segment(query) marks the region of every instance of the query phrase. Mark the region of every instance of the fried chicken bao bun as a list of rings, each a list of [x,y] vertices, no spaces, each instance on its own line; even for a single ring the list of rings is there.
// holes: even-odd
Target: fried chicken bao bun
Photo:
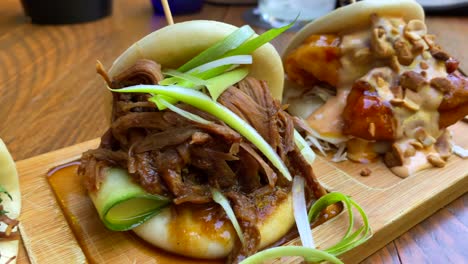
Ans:
[[[155,61],[162,65],[163,68],[170,68],[175,69],[191,59],[204,50],[218,42],[238,28],[234,26],[217,21],[199,20],[174,24],[163,28],[148,35],[135,43],[116,59],[109,72],[110,77],[112,78],[127,68],[131,66],[139,59],[147,59]],[[274,47],[269,43],[264,45],[253,53],[253,63],[250,68],[250,76],[266,81],[274,98],[281,100],[283,90],[284,74],[283,66],[280,57]]]
[[[289,112],[306,120],[311,128],[312,136],[325,142],[324,146],[334,145],[339,149],[334,160],[348,159],[356,162],[365,163],[374,161],[381,155],[389,168],[398,176],[405,177],[427,168],[444,166],[451,153],[451,135],[447,128],[468,114],[468,79],[457,72],[459,62],[444,51],[436,43],[436,36],[429,34],[425,25],[423,8],[414,0],[366,0],[340,8],[304,27],[292,40],[284,52],[283,59],[287,76],[284,90],[283,103],[290,105]]]
[[[289,54],[305,42],[307,38],[313,35],[327,34],[345,32],[372,26],[371,25],[370,15],[375,14],[381,16],[400,17],[407,21],[415,19],[422,20],[425,18],[424,11],[420,5],[412,0],[368,0],[358,2],[339,8],[328,14],[308,24],[295,35],[286,48],[283,53],[283,62],[285,63]],[[290,109],[293,114],[306,118],[311,113],[310,109],[314,109],[319,106],[312,106],[309,104],[298,103],[292,104]],[[285,93],[289,90],[297,89],[299,85],[291,81],[286,80],[285,85]],[[335,136],[321,135],[321,137],[325,138],[331,142],[338,142],[343,141],[343,139]]]
[[[213,219],[206,221],[207,217],[213,217],[209,208],[204,208],[200,211],[199,206],[170,206],[157,215],[133,230],[140,237],[154,246],[174,253],[197,258],[212,259],[225,257],[231,252],[237,235],[228,219]],[[190,21],[167,26],[148,35],[135,43],[116,59],[109,72],[111,79],[131,66],[139,59],[148,59],[158,62],[162,68],[177,68],[201,52],[232,33],[237,27],[220,22],[210,21]],[[281,100],[284,77],[284,72],[280,56],[271,44],[267,44],[253,52],[253,63],[250,67],[249,76],[262,80],[266,80],[274,98]],[[291,193],[271,210],[265,210],[258,223],[261,237],[260,249],[276,241],[286,234],[293,225],[294,221]]]

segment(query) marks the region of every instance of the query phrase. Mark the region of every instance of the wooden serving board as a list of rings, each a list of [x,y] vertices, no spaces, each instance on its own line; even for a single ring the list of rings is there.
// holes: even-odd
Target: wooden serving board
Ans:
[[[399,178],[391,173],[382,163],[363,165],[349,162],[331,163],[319,157],[314,164],[315,173],[324,186],[331,191],[339,191],[352,196],[364,209],[368,213],[374,236],[364,244],[341,256],[345,263],[357,263],[379,249],[437,210],[468,191],[468,161],[453,155],[445,168],[426,170],[404,179]],[[20,229],[31,263],[87,263],[86,256],[64,216],[46,179],[46,174],[51,168],[79,158],[82,152],[97,146],[100,140],[96,139],[29,159],[17,162],[23,199],[23,208]],[[318,247],[323,248],[339,239],[347,227],[346,215],[342,214],[312,230]],[[113,263],[134,263],[130,252],[116,252],[111,245],[119,241],[110,241],[109,246],[106,250],[94,251],[98,259]],[[459,122],[452,128],[456,144],[468,149],[468,123]],[[89,239],[83,242],[92,250],[99,245],[100,241]],[[363,167],[371,168],[372,174],[366,177],[358,176]],[[288,258],[276,262],[300,263],[300,258]],[[80,222],[88,212],[84,212],[71,220]],[[149,259],[144,263],[161,263],[156,259]],[[179,259],[172,263],[185,263]],[[289,243],[298,243],[298,238]],[[122,257],[113,258],[117,254]]]

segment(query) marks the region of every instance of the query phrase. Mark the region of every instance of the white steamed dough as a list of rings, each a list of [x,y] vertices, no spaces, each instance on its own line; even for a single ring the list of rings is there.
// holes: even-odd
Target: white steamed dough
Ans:
[[[116,59],[109,72],[111,78],[115,76],[131,66],[139,59],[149,59],[161,64],[163,68],[170,68],[175,69],[182,65],[201,52],[224,38],[238,28],[222,22],[203,20],[195,20],[167,26],[146,36],[132,45],[121,55]],[[250,67],[250,71],[249,75],[258,79],[267,81],[269,87],[274,98],[281,100],[284,78],[284,71],[280,56],[271,44],[265,44],[253,53],[253,63]]]

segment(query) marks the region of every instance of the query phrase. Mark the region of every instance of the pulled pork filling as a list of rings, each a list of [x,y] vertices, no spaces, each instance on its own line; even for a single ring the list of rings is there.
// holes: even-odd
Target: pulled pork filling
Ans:
[[[364,163],[374,161],[381,153],[387,166],[398,176],[406,177],[418,171],[432,166],[443,167],[451,153],[451,137],[446,128],[468,115],[468,78],[457,73],[458,61],[443,51],[434,41],[434,36],[428,34],[424,22],[419,20],[404,21],[401,17],[381,17],[375,14],[370,17],[370,27],[340,34],[320,35],[312,35],[287,57],[285,67],[288,79],[299,85],[296,89],[286,90],[285,101],[298,106],[293,114],[302,116],[321,139],[334,144],[346,144],[348,160]],[[332,91],[323,98],[323,89]],[[322,98],[318,104],[316,97]]]
[[[19,239],[19,236],[18,231],[12,231],[18,226],[19,222],[19,221],[15,219],[13,219],[7,216],[5,211],[3,207],[4,206],[0,204],[0,223],[7,225],[4,231],[0,231],[0,241],[3,240],[15,240]]]
[[[238,239],[227,261],[236,263],[257,251],[260,243],[260,234],[256,224],[266,210],[269,210],[286,198],[292,185],[254,146],[235,131],[211,115],[181,102],[175,106],[213,122],[209,124],[195,123],[169,110],[159,111],[153,103],[148,102],[149,94],[131,94],[113,93],[112,127],[102,136],[100,148],[83,153],[79,173],[84,176],[85,185],[90,192],[98,189],[103,176],[101,169],[114,166],[126,169],[137,183],[150,193],[171,197],[175,206],[185,203],[204,204],[213,203],[210,187],[218,188],[230,201],[242,228],[246,242],[243,246]],[[219,97],[218,102],[232,111],[249,123],[271,146],[277,152],[293,175],[298,175],[306,179],[306,201],[319,198],[326,193],[316,179],[311,166],[304,158],[294,143],[293,135],[295,120],[286,112],[278,101],[273,99],[265,82],[248,77],[234,86],[229,88]],[[102,68],[97,68],[112,88],[119,88],[139,84],[157,84],[163,77],[160,66],[155,62],[147,60],[139,60],[136,64],[110,81]]]

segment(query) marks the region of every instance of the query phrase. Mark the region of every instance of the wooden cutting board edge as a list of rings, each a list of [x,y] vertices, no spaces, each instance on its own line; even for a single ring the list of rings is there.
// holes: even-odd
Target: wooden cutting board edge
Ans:
[[[98,146],[100,139],[92,140],[16,162],[17,169],[19,174],[22,194],[23,211],[20,217],[20,223],[19,227],[22,240],[30,261],[32,264],[41,263],[65,263],[64,260],[68,263],[87,263],[86,257],[78,243],[64,216],[46,179],[47,172],[56,166],[75,160],[79,158],[83,150],[94,148]],[[38,207],[36,205],[40,200],[49,202],[46,206]],[[50,235],[45,238],[44,225],[49,229]],[[52,241],[46,238],[52,236],[56,239]],[[51,254],[40,254],[48,250]]]

